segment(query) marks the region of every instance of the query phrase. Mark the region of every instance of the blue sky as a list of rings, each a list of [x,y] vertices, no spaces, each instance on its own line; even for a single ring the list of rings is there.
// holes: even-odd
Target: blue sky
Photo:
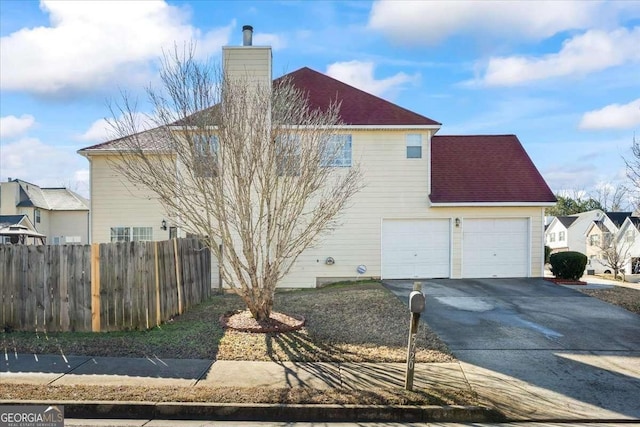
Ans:
[[[629,156],[634,133],[640,136],[640,1],[554,1],[548,2],[468,1],[245,1],[46,1],[0,0],[0,180],[17,177],[42,186],[66,186],[88,196],[89,162],[75,152],[79,149],[105,140],[109,134],[103,118],[111,116],[106,102],[118,98],[121,89],[144,98],[143,87],[157,82],[157,63],[163,49],[192,39],[197,42],[199,55],[219,60],[222,45],[241,45],[244,24],[254,26],[254,45],[272,45],[274,77],[307,66],[443,123],[439,134],[516,134],[553,191],[588,191],[625,180],[623,156]]]

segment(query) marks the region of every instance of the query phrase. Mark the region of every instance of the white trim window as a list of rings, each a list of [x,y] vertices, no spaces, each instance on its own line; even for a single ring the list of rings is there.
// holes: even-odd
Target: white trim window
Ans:
[[[111,227],[110,232],[111,237],[110,242],[148,241],[153,241],[153,227]]]
[[[556,240],[556,233],[554,232],[549,234],[549,242],[555,242]]]
[[[406,134],[406,158],[415,158],[419,159],[422,158],[422,134]]]
[[[322,162],[321,166],[326,167],[352,167],[352,134],[339,134],[337,135],[332,135],[327,142],[325,149],[325,153],[326,155]]]
[[[196,177],[210,177],[217,176],[218,164],[219,140],[217,136],[211,135],[205,135],[200,134],[192,136],[192,140],[194,149],[194,172]]]
[[[41,223],[41,213],[40,209],[34,209],[34,219],[35,223]]]
[[[560,242],[565,241],[565,233],[564,231],[560,231],[559,234],[558,241]]]
[[[279,176],[300,176],[300,171],[301,155],[300,138],[298,135],[290,134],[283,134],[275,138],[276,150],[277,172]]]
[[[634,231],[631,229],[629,229],[625,234],[625,241],[628,243],[630,243],[634,241]]]

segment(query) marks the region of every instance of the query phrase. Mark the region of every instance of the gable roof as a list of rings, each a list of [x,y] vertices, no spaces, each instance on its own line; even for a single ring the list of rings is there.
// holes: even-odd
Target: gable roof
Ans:
[[[22,180],[16,179],[12,182],[17,182],[20,188],[20,192],[19,201],[16,207],[34,207],[49,210],[63,210],[67,211],[80,210],[89,210],[89,201],[80,195],[64,187],[54,188],[42,188],[37,185]]]
[[[400,126],[440,128],[440,123],[361,90],[307,67],[303,67],[293,72],[284,75],[273,81],[274,86],[286,79],[291,79],[292,84],[307,95],[310,109],[326,110],[331,102],[340,101],[340,119],[345,125],[356,126]],[[165,149],[166,128],[158,127],[135,134],[143,147],[151,149]],[[131,146],[126,143],[125,139],[130,137],[123,137],[82,148],[78,152],[84,155],[91,151],[112,151],[125,150]],[[189,124],[189,118],[203,114],[214,113],[219,105],[215,105],[176,122],[172,125],[184,126]]]
[[[576,216],[558,216],[557,218],[560,223],[566,228],[568,228],[579,218]]]
[[[440,123],[361,90],[307,67],[304,67],[285,75],[275,80],[274,85],[289,77],[295,87],[307,94],[309,105],[312,109],[326,110],[332,101],[340,101],[340,116],[342,121],[348,125],[411,126],[440,126]]]
[[[470,136],[433,136],[431,144],[431,192],[430,199],[432,203],[506,203],[511,202],[552,204],[556,202],[556,198],[540,174],[515,135],[472,135]]]
[[[24,221],[28,224],[33,228],[29,219],[27,215],[23,214],[16,215],[0,215],[0,228],[7,227],[13,225],[18,225]]]
[[[631,216],[633,212],[605,212],[605,215],[612,221],[615,226],[619,228],[622,225],[626,218]]]

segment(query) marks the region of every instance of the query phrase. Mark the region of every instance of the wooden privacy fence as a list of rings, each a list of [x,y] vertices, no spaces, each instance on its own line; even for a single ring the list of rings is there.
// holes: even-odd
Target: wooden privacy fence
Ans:
[[[136,242],[81,245],[0,245],[0,327],[18,330],[75,331],[108,331],[150,328],[168,320],[191,306],[199,303],[211,295],[211,263],[210,252],[198,239],[175,239],[161,242]]]

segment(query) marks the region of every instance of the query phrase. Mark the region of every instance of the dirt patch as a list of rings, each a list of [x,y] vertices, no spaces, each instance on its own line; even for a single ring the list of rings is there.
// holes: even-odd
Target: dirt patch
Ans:
[[[294,315],[289,315],[277,312],[271,312],[270,317],[267,321],[260,322],[255,319],[248,310],[237,310],[224,313],[220,318],[220,323],[223,328],[234,330],[239,332],[258,333],[268,333],[289,332],[299,330],[304,326],[305,320],[304,316]]]
[[[80,386],[32,385],[22,384],[16,385],[0,384],[0,395],[3,399],[12,400],[85,401],[176,402],[241,403],[256,404],[348,404],[373,405],[478,405],[477,395],[469,390],[457,390],[432,387],[411,392],[400,389],[373,389],[367,390],[331,389],[323,390],[304,387],[278,388],[200,387],[154,387],[132,386]]]
[[[576,289],[581,292],[604,301],[621,307],[627,310],[640,315],[640,290],[633,289],[619,286],[615,286],[608,289]]]

